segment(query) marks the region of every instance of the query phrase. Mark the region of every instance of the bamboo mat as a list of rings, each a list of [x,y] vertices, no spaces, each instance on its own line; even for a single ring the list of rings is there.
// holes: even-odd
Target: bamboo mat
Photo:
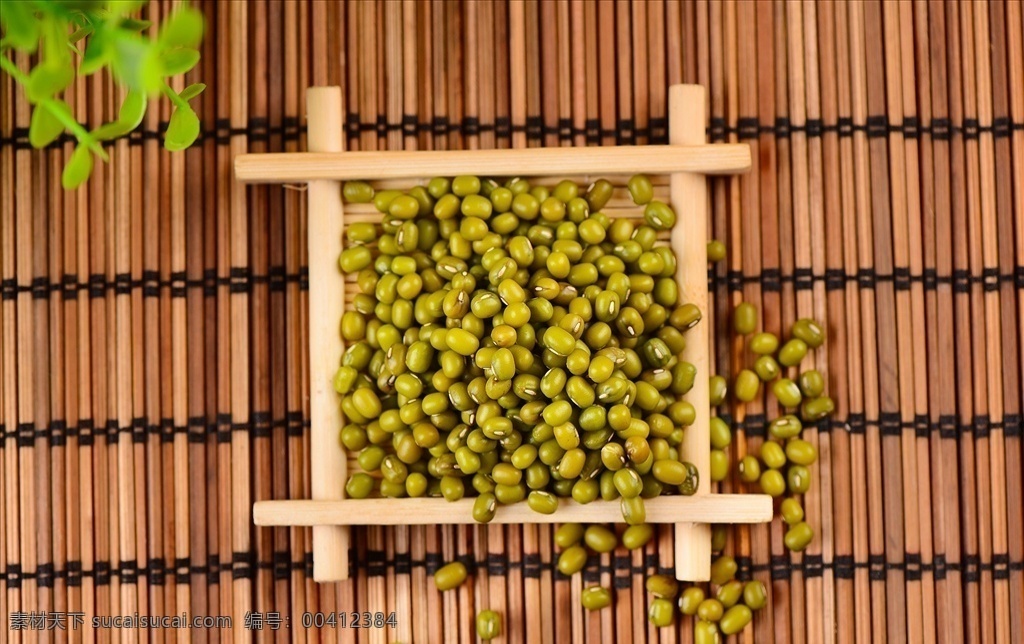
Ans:
[[[834,418],[808,432],[821,453],[804,506],[818,537],[803,555],[788,555],[779,524],[731,530],[728,549],[740,562],[740,575],[766,581],[772,600],[740,641],[1024,641],[1024,571],[1021,419],[1024,318],[1024,13],[1020,2],[588,2],[548,1],[339,3],[253,0],[198,3],[209,18],[202,63],[187,79],[211,85],[198,102],[205,133],[197,147],[177,156],[162,151],[158,136],[168,115],[153,109],[138,132],[118,144],[84,189],[65,194],[58,182],[68,143],[38,153],[27,146],[28,107],[7,76],[0,81],[0,610],[4,642],[258,639],[262,641],[471,642],[474,614],[487,607],[502,613],[507,641],[692,642],[690,618],[658,631],[646,622],[645,576],[672,566],[669,533],[641,552],[604,554],[573,580],[556,573],[550,527],[427,527],[355,530],[355,579],[337,586],[312,584],[309,530],[253,528],[252,500],[310,497],[304,194],[288,187],[245,187],[232,180],[231,161],[236,153],[305,149],[303,91],[310,84],[343,86],[349,149],[471,148],[665,143],[667,85],[696,82],[709,88],[708,138],[750,143],[756,168],[745,177],[712,181],[712,232],[728,244],[729,258],[712,272],[715,371],[734,374],[748,360],[726,327],[730,308],[742,299],[760,305],[763,328],[779,334],[800,316],[827,320],[827,349],[814,357],[838,406]],[[232,616],[234,629],[11,631],[13,613]],[[727,410],[739,430],[734,457],[761,443],[774,402],[757,401]],[[68,101],[95,125],[117,113],[108,81],[92,77]],[[440,595],[428,575],[456,558],[476,571],[461,590]],[[614,607],[588,614],[578,604],[583,582],[613,586]],[[348,628],[305,630],[302,615],[344,610]],[[351,629],[352,614],[396,614],[394,627]],[[262,631],[243,628],[249,612],[265,617]],[[160,0],[146,9],[156,18],[172,6]]]

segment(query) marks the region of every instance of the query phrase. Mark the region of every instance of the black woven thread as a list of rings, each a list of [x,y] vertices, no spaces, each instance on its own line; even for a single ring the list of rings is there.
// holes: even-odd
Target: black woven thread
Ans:
[[[834,559],[833,564],[834,575],[838,579],[854,579],[854,560],[852,555],[837,555]]]
[[[979,555],[974,554],[969,554],[964,556],[961,563],[962,573],[962,579],[964,583],[977,583],[980,579],[981,564]]]
[[[772,581],[789,580],[791,576],[791,565],[787,556],[781,555],[773,555],[770,560],[770,574]]]
[[[905,558],[904,565],[906,577],[908,581],[919,581],[922,577],[922,566],[921,555],[918,553],[906,553]]]
[[[820,577],[823,575],[824,569],[823,557],[819,554],[805,554],[803,558],[802,567],[802,572],[806,578]]]
[[[879,418],[880,435],[887,436],[898,436],[900,433],[900,421],[899,414],[895,412],[881,412]]]
[[[954,134],[973,140],[986,133],[996,138],[1008,137],[1014,131],[1024,128],[1024,124],[1014,122],[1005,116],[993,119],[991,125],[981,125],[978,119],[968,118],[960,124],[952,124],[948,118],[936,118],[926,125],[912,115],[892,124],[886,115],[873,115],[863,123],[854,123],[851,117],[840,117],[833,123],[826,123],[820,119],[809,119],[802,123],[793,123],[786,117],[779,117],[769,124],[762,124],[757,117],[746,116],[738,118],[735,126],[729,126],[721,116],[712,116],[707,132],[712,141],[722,141],[732,134],[743,140],[764,135],[787,138],[794,133],[802,133],[811,139],[834,133],[840,137],[849,137],[858,132],[864,132],[874,138],[894,133],[913,139],[929,136],[936,140],[949,140]],[[493,123],[481,122],[477,116],[467,116],[459,123],[452,123],[448,117],[440,114],[429,121],[419,122],[414,114],[403,114],[397,123],[388,122],[386,115],[380,114],[364,122],[358,113],[351,112],[346,115],[346,135],[353,140],[364,132],[374,132],[381,136],[397,130],[407,137],[420,133],[473,135],[493,130],[499,136],[508,136],[509,132],[526,131],[530,139],[542,139],[545,134],[557,135],[564,140],[566,129],[569,137],[584,136],[589,143],[596,143],[605,137],[614,137],[619,133],[614,129],[603,130],[596,118],[586,121],[583,128],[565,127],[564,119],[546,128],[540,116],[529,116],[524,124],[512,123],[507,116],[497,117]],[[245,126],[232,126],[229,119],[219,119],[199,136],[198,142],[213,141],[222,145],[229,144],[233,137],[244,136],[251,142],[265,142],[272,138],[280,137],[285,141],[299,140],[302,122],[295,116],[283,117],[280,125],[270,125],[266,117],[254,115]],[[660,117],[650,121],[647,128],[637,128],[626,119],[619,122],[618,126],[629,125],[635,136],[647,136],[655,143],[662,143],[666,119]],[[28,128],[16,128],[9,137],[0,137],[0,147],[13,146],[17,149],[28,149]],[[137,130],[128,138],[132,146],[161,139],[167,125],[164,121],[156,131]],[[65,133],[46,148],[54,149],[74,141],[72,136]],[[103,142],[108,148],[114,142]]]
[[[879,554],[877,555],[870,555],[868,560],[869,570],[869,579],[873,581],[885,581],[886,577],[886,561],[884,555]]]
[[[249,293],[255,286],[267,284],[271,292],[280,292],[289,284],[297,284],[301,290],[308,290],[308,267],[301,267],[297,273],[288,274],[282,265],[274,265],[264,274],[253,273],[249,268],[233,268],[228,276],[218,276],[215,269],[205,269],[201,278],[188,279],[185,272],[174,272],[165,281],[154,271],[144,271],[140,279],[128,279],[126,274],[120,274],[110,281],[104,274],[92,274],[86,282],[79,282],[77,274],[64,274],[52,281],[45,277],[35,277],[28,285],[18,284],[13,278],[0,281],[0,291],[4,300],[15,299],[19,293],[28,293],[35,297],[46,297],[59,293],[64,299],[75,299],[81,291],[92,297],[105,297],[108,293],[125,294],[141,289],[144,297],[158,297],[167,288],[172,298],[185,297],[189,289],[202,289],[204,296],[215,297],[218,287],[227,287],[232,293]],[[779,292],[783,284],[792,284],[797,291],[812,288],[814,283],[825,282],[826,290],[844,289],[847,282],[855,282],[863,289],[873,289],[878,281],[894,281],[897,289],[902,291],[914,283],[921,283],[927,291],[935,290],[939,285],[952,284],[956,292],[969,292],[971,284],[978,284],[988,291],[997,290],[1002,283],[1014,284],[1019,288],[1024,288],[1024,267],[1016,267],[1012,273],[999,273],[997,268],[986,268],[981,275],[973,275],[961,268],[951,276],[937,276],[935,269],[924,269],[921,275],[911,274],[909,267],[896,267],[891,275],[877,273],[874,269],[864,268],[850,276],[840,269],[827,269],[824,274],[815,274],[809,268],[798,268],[791,274],[782,275],[778,268],[765,268],[757,275],[745,275],[737,271],[729,271],[726,276],[728,289],[739,292],[748,284],[759,284],[765,292]],[[713,269],[709,269],[709,284],[715,285],[717,278]]]
[[[232,555],[232,580],[245,579],[252,579],[254,576],[254,568],[255,558],[253,552],[234,552]]]
[[[386,574],[385,559],[385,551],[367,549],[365,557],[366,571],[368,577],[384,576]]]
[[[1022,434],[1022,427],[1021,416],[1018,414],[1008,414],[1003,418],[1004,436],[1009,437],[1015,437],[1019,438]]]

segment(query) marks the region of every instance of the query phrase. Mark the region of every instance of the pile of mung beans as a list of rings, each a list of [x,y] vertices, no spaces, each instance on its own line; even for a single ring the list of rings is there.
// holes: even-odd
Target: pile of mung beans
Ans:
[[[567,179],[550,188],[518,179],[502,182],[474,177],[436,178],[406,191],[374,190],[367,182],[347,182],[342,193],[349,203],[371,203],[383,215],[380,225],[364,222],[349,224],[340,263],[343,272],[355,275],[359,290],[340,324],[348,347],[334,381],[347,421],[340,438],[362,470],[351,475],[345,489],[351,498],[441,496],[452,501],[474,494],[473,519],[490,522],[501,505],[525,501],[535,512],[554,513],[562,496],[580,503],[619,499],[626,528],[619,534],[610,526],[562,524],[555,534],[558,570],[566,576],[581,572],[591,554],[644,547],[654,536],[654,528],[646,524],[643,499],[665,494],[693,494],[700,483],[695,466],[680,459],[678,448],[696,410],[683,398],[698,375],[693,365],[680,360],[687,330],[701,321],[698,307],[679,301],[674,252],[656,239],[676,222],[672,208],[656,199],[649,178],[637,174],[626,184],[633,203],[644,208],[642,224],[602,214],[615,188],[602,179],[584,189]],[[797,320],[785,345],[772,333],[757,333],[757,310],[743,302],[733,312],[733,327],[757,359],[732,382],[734,400],[744,403],[758,398],[763,383],[788,413],[773,420],[759,453],[745,455],[735,467],[740,480],[776,498],[791,493],[777,507],[788,527],[784,545],[797,552],[814,539],[798,497],[807,491],[816,448],[800,437],[804,422],[816,422],[834,411],[820,372],[811,369],[788,379],[809,351],[823,344],[823,331],[812,319]],[[725,552],[726,526],[713,527],[712,595],[696,585],[681,589],[675,579],[659,574],[648,579],[650,623],[671,626],[676,610],[695,617],[695,641],[702,644],[742,630],[768,599],[762,582],[736,580],[737,562]],[[732,429],[724,418],[711,417],[711,482],[729,477]],[[434,583],[442,591],[460,586],[469,574],[464,564],[455,561],[437,570]],[[590,611],[611,605],[610,590],[592,585],[582,590],[581,603]],[[477,634],[487,640],[500,634],[500,615],[487,609],[477,616]],[[709,383],[711,407],[727,403],[729,386],[723,376],[712,376]],[[725,258],[724,244],[708,242],[709,262]]]
[[[356,275],[359,291],[340,323],[348,347],[334,381],[347,422],[340,437],[363,471],[352,474],[345,488],[351,498],[364,498],[376,492],[385,497],[441,496],[453,501],[475,493],[474,519],[484,524],[494,517],[498,505],[525,502],[538,513],[554,513],[562,496],[580,503],[619,499],[624,522],[636,526],[646,520],[643,499],[669,493],[694,494],[699,483],[696,467],[681,460],[677,448],[696,411],[683,397],[697,378],[695,366],[677,358],[687,342],[683,333],[701,320],[698,307],[679,301],[675,253],[656,238],[676,222],[671,207],[655,198],[651,180],[639,174],[627,182],[632,201],[643,208],[642,224],[600,212],[613,196],[613,184],[600,179],[585,189],[566,179],[551,188],[516,179],[501,183],[472,176],[433,179],[425,186],[375,192],[369,184],[349,181],[342,190],[348,202],[371,203],[383,214],[381,225],[354,222],[346,230],[347,246],[339,258],[342,271]]]

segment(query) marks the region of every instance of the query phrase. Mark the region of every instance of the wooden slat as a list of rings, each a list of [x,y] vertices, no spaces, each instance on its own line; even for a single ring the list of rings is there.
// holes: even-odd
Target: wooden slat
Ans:
[[[410,178],[421,177],[426,169],[435,175],[450,176],[465,174],[492,176],[591,174],[614,175],[638,172],[660,174],[675,172],[689,172],[709,174],[731,174],[748,170],[751,164],[749,148],[746,144],[659,146],[621,146],[613,148],[551,148],[515,150],[344,152],[275,153],[256,155],[239,155],[235,160],[235,178],[245,183],[302,182],[321,179],[331,180]]]
[[[411,499],[351,499],[336,501],[315,501],[297,500],[256,502],[253,508],[253,521],[260,526],[285,525],[321,526],[332,525],[392,525],[473,524],[472,509],[475,498],[466,498],[453,502],[440,498],[425,498]],[[665,496],[646,500],[647,523],[674,523],[683,518],[699,523],[759,523],[769,521],[772,515],[771,496],[751,494],[736,495]],[[557,511],[551,515],[534,512],[524,503],[499,507],[492,524],[544,523],[548,524],[572,522],[591,523],[621,522],[621,511],[619,501],[597,501],[582,505],[570,499],[561,499]]]

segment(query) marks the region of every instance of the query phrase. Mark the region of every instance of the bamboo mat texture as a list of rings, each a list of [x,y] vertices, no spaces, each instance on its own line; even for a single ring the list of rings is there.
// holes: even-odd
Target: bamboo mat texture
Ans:
[[[473,642],[476,611],[498,610],[507,642],[692,642],[693,620],[679,616],[673,628],[655,629],[646,620],[645,576],[672,567],[671,533],[664,532],[644,550],[594,556],[581,578],[558,574],[550,526],[441,526],[355,529],[353,580],[326,586],[312,583],[309,529],[254,529],[250,504],[261,499],[310,498],[305,193],[290,186],[243,186],[232,178],[232,158],[239,153],[306,149],[304,89],[317,84],[343,87],[348,149],[438,149],[666,143],[666,89],[673,83],[698,83],[709,88],[708,138],[751,145],[755,168],[746,176],[711,180],[711,229],[730,253],[711,273],[714,370],[729,376],[750,361],[728,326],[729,310],[743,299],[759,306],[763,328],[781,335],[801,316],[827,320],[827,345],[813,358],[837,404],[835,416],[806,433],[821,453],[804,506],[817,538],[804,554],[788,554],[781,523],[732,529],[728,546],[745,576],[770,587],[770,605],[735,642],[1024,642],[1024,546],[1021,427],[1024,290],[1024,22],[1021,2],[681,2],[457,1],[325,2],[255,0],[198,2],[208,19],[202,62],[179,86],[202,80],[211,87],[197,102],[205,133],[193,149],[176,155],[163,151],[159,135],[168,114],[152,107],[139,131],[112,145],[111,159],[76,193],[60,190],[60,172],[71,142],[34,152],[28,144],[29,107],[8,76],[0,80],[0,611],[2,642],[216,641]],[[231,616],[232,629],[10,630],[13,613]],[[737,429],[733,458],[759,446],[776,403],[763,399],[725,409]],[[118,102],[107,79],[90,77],[67,100],[92,125],[113,119]],[[460,590],[438,594],[429,575],[457,558],[475,571]],[[588,614],[578,603],[581,588],[594,582],[613,588],[613,607]],[[351,628],[352,613],[366,613],[395,614],[394,627]],[[302,623],[328,611],[347,613],[348,627],[306,629]],[[144,11],[157,19],[175,3],[159,0]],[[247,612],[262,617],[264,630],[245,629]],[[743,489],[737,478],[719,485],[724,492]]]

